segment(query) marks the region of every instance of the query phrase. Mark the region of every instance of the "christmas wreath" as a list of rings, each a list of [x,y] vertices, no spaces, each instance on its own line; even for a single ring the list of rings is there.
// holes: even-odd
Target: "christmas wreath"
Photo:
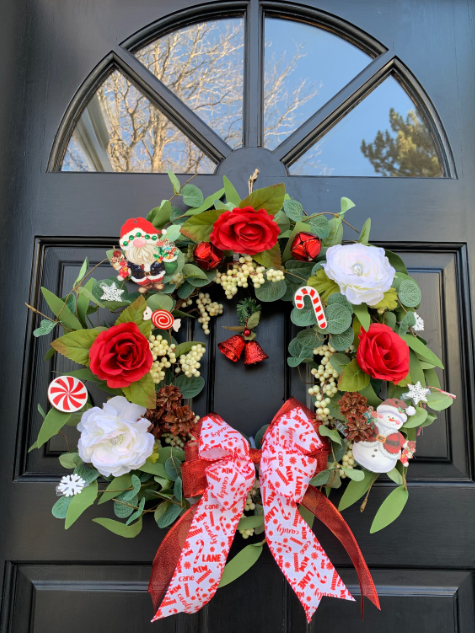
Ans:
[[[77,447],[60,455],[60,464],[73,472],[60,480],[52,513],[69,528],[90,505],[111,502],[116,518],[97,518],[92,520],[115,534],[129,538],[139,535],[145,515],[152,513],[159,529],[171,526],[155,557],[149,589],[159,618],[182,611],[193,613],[207,603],[218,589],[251,568],[266,543],[310,618],[324,595],[353,600],[310,528],[316,515],[344,544],[357,570],[363,595],[379,607],[378,597],[361,551],[340,512],[364,497],[362,511],[375,480],[384,472],[396,484],[374,516],[371,532],[379,531],[397,518],[408,500],[407,471],[420,431],[434,422],[437,412],[450,406],[455,396],[441,390],[435,368],[444,368],[421,336],[425,322],[417,313],[422,293],[397,254],[369,244],[370,218],[364,223],[357,241],[342,242],[347,213],[355,204],[342,197],[340,212],[307,214],[300,203],[286,193],[283,183],[253,191],[257,170],[249,179],[249,194],[243,200],[225,176],[223,188],[204,199],[200,189],[168,172],[175,193],[144,217],[129,219],[122,227],[118,246],[106,254],[116,273],[106,280],[97,280],[86,259],[70,293],[62,299],[43,287],[41,291],[54,317],[45,315],[33,335],[43,336],[62,326],[63,334],[52,341],[47,360],[58,352],[83,367],[53,379],[48,390],[49,412],[37,405],[44,421],[32,449],[39,449],[66,425],[77,427]],[[256,330],[266,303],[282,300],[294,304],[289,319],[301,329],[289,345],[288,365],[300,373],[305,363],[313,379],[309,391],[314,412],[292,398],[277,413],[274,419],[247,439],[213,412],[200,419],[184,401],[196,397],[205,385],[199,367],[206,345],[192,340],[178,344],[174,337],[184,318],[197,318],[207,335],[210,319],[223,313],[223,305],[213,301],[206,289],[213,284],[221,286],[228,300],[241,291],[233,334],[217,346],[230,362],[259,363],[269,358],[256,339]],[[225,564],[236,531],[252,542]],[[109,400],[96,407],[85,385],[89,381],[105,392]],[[347,479],[338,510],[327,497]],[[180,209],[172,204],[181,197]]]

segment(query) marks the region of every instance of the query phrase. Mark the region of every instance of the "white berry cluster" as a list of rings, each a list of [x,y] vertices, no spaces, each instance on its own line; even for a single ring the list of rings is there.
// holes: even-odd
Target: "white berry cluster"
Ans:
[[[153,333],[149,338],[149,346],[152,354],[153,360],[152,366],[150,372],[152,376],[154,383],[158,384],[165,379],[165,369],[170,368],[172,364],[176,362],[176,357],[174,351],[176,346],[170,343],[161,335],[154,336]]]
[[[201,376],[200,375],[199,369],[201,365],[199,361],[200,361],[205,352],[205,347],[201,345],[193,345],[189,353],[183,354],[179,357],[179,362],[180,366],[175,367],[175,372],[178,373],[181,371],[188,377],[196,376],[195,377]]]
[[[250,278],[255,288],[259,288],[265,281],[264,275],[265,267],[259,266],[253,261],[251,256],[246,255],[239,258],[239,262],[234,262],[232,266],[226,272],[222,273],[218,272],[215,278],[215,282],[221,285],[225,291],[226,297],[230,300],[237,292],[239,287],[248,288]]]
[[[284,280],[285,276],[283,270],[269,269],[266,272],[266,276],[268,281],[277,282],[283,280]]]
[[[247,495],[245,504],[244,511],[252,511],[257,507],[254,501],[254,497],[259,494],[259,481],[260,480],[256,479],[251,490]],[[244,540],[248,538],[254,534],[255,528],[249,528],[248,529],[238,530]],[[246,518],[246,514],[242,514],[241,518]]]
[[[170,280],[171,285],[172,284],[176,284],[177,288],[181,286],[184,282],[185,281],[184,276],[181,272],[177,272],[175,273],[174,273]]]
[[[209,293],[199,293],[199,294],[196,300],[198,311],[199,309],[200,315],[198,321],[202,326],[205,334],[210,334],[210,330],[208,325],[212,316],[217,316],[223,314],[224,306],[216,302],[211,301]]]
[[[353,450],[352,452],[353,443],[345,438],[344,440],[346,447],[346,452],[343,456],[341,466],[339,463],[337,466],[340,470],[340,478],[345,479],[348,475],[340,468],[342,466],[346,468],[352,470],[355,466],[355,460],[353,456]]]
[[[186,439],[182,437],[177,435],[173,435],[172,433],[162,433],[160,438],[160,442],[167,444],[171,446],[176,446],[182,448],[184,447],[185,443],[189,441],[194,439],[190,432]],[[195,423],[199,422],[200,416],[197,415],[195,418]]]
[[[330,364],[330,358],[336,351],[332,346],[324,344],[318,347],[313,350],[313,354],[322,357],[318,369],[312,369],[311,372],[318,382],[308,390],[309,394],[315,396],[316,400],[315,405],[317,414],[324,424],[328,425],[331,420],[329,405],[332,397],[338,392],[337,381],[339,374]],[[353,344],[346,351],[347,353],[354,350]]]

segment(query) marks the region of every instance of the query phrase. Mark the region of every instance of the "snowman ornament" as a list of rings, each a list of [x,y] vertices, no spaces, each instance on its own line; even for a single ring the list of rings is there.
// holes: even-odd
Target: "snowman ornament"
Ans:
[[[398,431],[407,420],[407,416],[416,414],[415,408],[396,398],[383,401],[368,421],[373,426],[373,433],[368,440],[353,443],[353,458],[362,466],[375,473],[386,473],[392,470],[395,466],[402,453],[402,449],[406,448],[407,439]]]

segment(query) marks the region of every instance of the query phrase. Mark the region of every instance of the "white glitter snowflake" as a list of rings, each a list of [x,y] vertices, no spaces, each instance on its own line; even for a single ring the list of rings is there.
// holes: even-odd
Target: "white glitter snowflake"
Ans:
[[[416,313],[414,313],[414,314],[416,321],[416,322],[412,329],[415,331],[423,331],[424,329],[424,320]]]
[[[419,380],[415,385],[408,384],[407,386],[409,390],[409,392],[402,395],[402,399],[412,399],[415,406],[421,401],[427,402],[426,395],[430,393],[430,389],[422,387],[422,386]]]
[[[76,474],[68,475],[62,477],[59,485],[57,487],[58,491],[62,493],[68,497],[81,493],[83,489],[86,485],[86,481]]]
[[[115,283],[112,283],[109,287],[105,284],[101,286],[103,291],[103,295],[101,296],[101,300],[112,301],[122,301],[121,296],[124,291],[118,288]]]

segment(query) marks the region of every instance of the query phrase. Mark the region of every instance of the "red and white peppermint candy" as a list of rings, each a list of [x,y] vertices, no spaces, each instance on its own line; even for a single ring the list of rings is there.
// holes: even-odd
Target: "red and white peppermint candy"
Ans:
[[[81,409],[86,402],[88,393],[84,384],[77,378],[70,376],[65,376],[57,378],[50,383],[48,390],[48,399],[52,406],[62,412],[71,413],[75,412]]]
[[[154,311],[151,316],[152,324],[157,328],[164,329],[168,329],[172,327],[174,322],[174,318],[171,313],[163,309],[159,309]]]

